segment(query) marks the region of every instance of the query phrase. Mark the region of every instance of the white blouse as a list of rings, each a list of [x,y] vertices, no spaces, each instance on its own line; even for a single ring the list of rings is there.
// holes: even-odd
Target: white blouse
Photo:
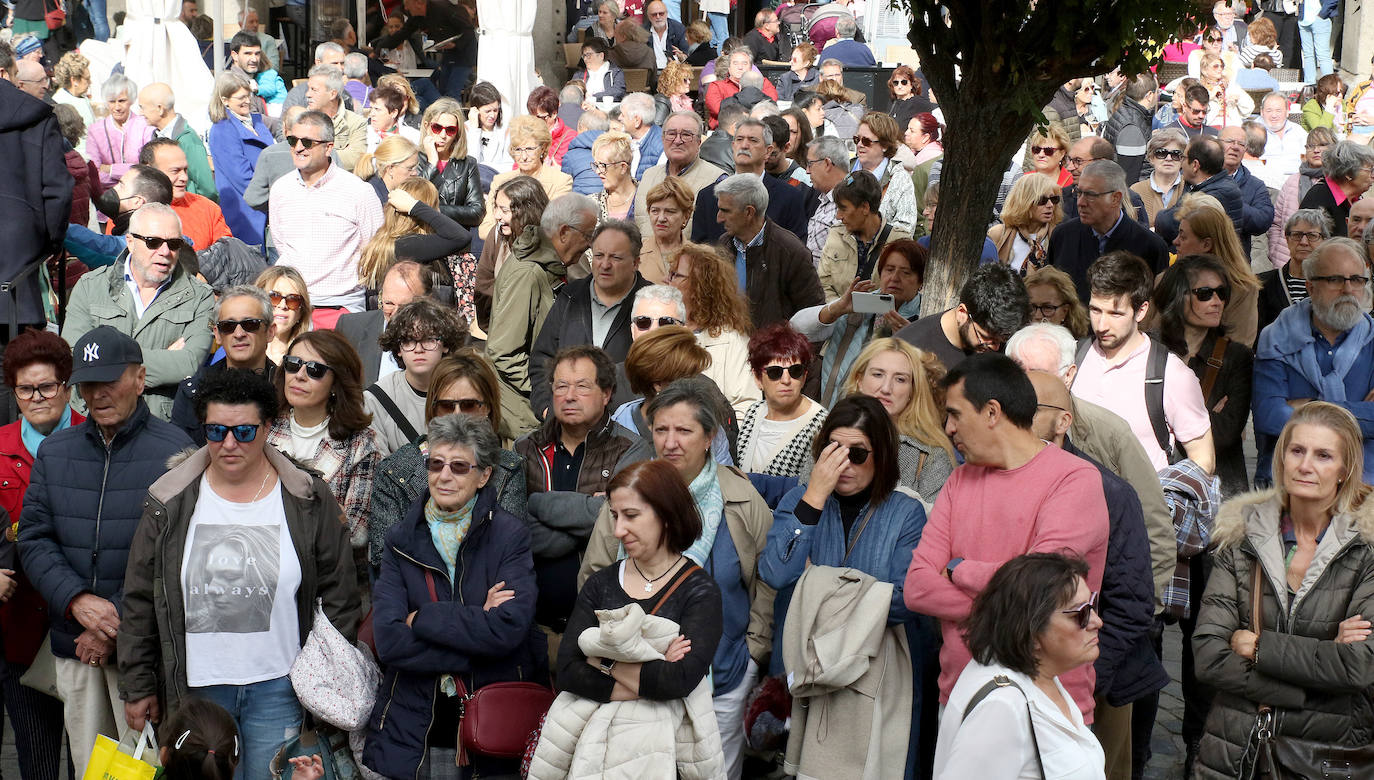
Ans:
[[[1025,675],[998,665],[985,666],[970,660],[952,690],[941,718],[934,762],[934,774],[937,780],[959,780],[976,777],[1039,780],[1041,774],[1030,729],[1033,721],[1045,777],[1060,780],[1105,780],[1105,755],[1093,732],[1085,725],[1077,706],[1070,706],[1071,717],[1066,719],[1060,708]],[[964,719],[964,711],[970,699],[997,674],[1005,675],[1022,687],[1020,691],[1010,686],[995,689]],[[1059,695],[1072,705],[1073,699],[1056,677]]]

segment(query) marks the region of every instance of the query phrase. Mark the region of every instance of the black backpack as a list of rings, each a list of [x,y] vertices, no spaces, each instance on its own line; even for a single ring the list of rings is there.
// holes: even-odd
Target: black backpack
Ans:
[[[1167,456],[1170,464],[1177,463],[1186,457],[1174,444],[1166,419],[1163,400],[1168,350],[1159,340],[1150,337],[1150,344],[1144,389],[1144,393],[1147,413],[1157,442]],[[1093,343],[1093,337],[1089,336],[1079,340],[1074,361],[1075,367],[1080,367]]]

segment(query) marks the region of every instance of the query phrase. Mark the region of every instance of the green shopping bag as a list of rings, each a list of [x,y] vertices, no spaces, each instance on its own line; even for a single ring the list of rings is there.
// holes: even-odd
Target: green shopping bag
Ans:
[[[145,722],[142,733],[129,732],[119,743],[103,734],[97,736],[91,755],[90,761],[85,770],[82,780],[156,780],[162,774],[156,738],[151,725]]]

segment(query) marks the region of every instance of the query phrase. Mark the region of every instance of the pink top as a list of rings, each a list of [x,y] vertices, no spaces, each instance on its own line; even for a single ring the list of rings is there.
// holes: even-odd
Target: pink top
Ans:
[[[1178,62],[1187,63],[1192,51],[1202,48],[1199,44],[1189,41],[1184,41],[1171,44],[1162,49],[1161,60],[1165,62]]]
[[[1100,590],[1108,538],[1108,515],[1099,471],[1091,464],[1049,444],[1025,465],[1009,471],[965,463],[954,471],[942,489],[922,533],[905,580],[904,599],[908,609],[939,618],[944,641],[940,653],[940,702],[944,702],[971,657],[958,626],[969,614],[973,600],[1003,563],[1023,553],[1071,550],[1087,559],[1089,588],[1095,592]],[[1090,663],[1059,677],[1089,723],[1092,719],[1095,673]],[[955,558],[964,559],[954,569],[951,581],[942,575],[948,563]]]
[[[1150,341],[1146,336],[1135,350],[1114,366],[1109,366],[1106,358],[1094,342],[1079,369],[1072,389],[1073,395],[1111,410],[1126,420],[1144,448],[1157,472],[1168,465],[1167,455],[1158,445],[1145,405],[1144,390]],[[1164,412],[1170,429],[1178,442],[1192,441],[1210,431],[1210,419],[1197,377],[1178,356],[1170,353],[1166,362],[1164,392]]]
[[[1343,189],[1329,177],[1324,179],[1325,182],[1332,195],[1337,206],[1343,205],[1346,201],[1347,197]]]
[[[131,114],[121,130],[109,116],[92,123],[87,133],[86,148],[88,158],[100,169],[100,182],[107,188],[112,187],[137,162],[141,149],[153,136],[155,131],[140,114]],[[107,171],[103,166],[110,166]]]

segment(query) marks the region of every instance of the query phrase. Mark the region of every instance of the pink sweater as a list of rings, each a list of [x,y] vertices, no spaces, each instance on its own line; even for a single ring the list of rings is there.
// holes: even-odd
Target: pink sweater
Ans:
[[[940,700],[943,704],[971,657],[958,626],[969,614],[973,600],[1003,563],[1023,553],[1072,551],[1085,558],[1090,566],[1089,587],[1094,593],[1100,589],[1108,539],[1108,516],[1099,472],[1091,464],[1054,446],[1047,446],[1020,469],[1003,470],[966,464],[955,470],[942,489],[923,531],[905,580],[904,601],[910,610],[940,618],[944,642],[940,652]],[[1095,677],[1091,662],[1059,678],[1083,713],[1085,722],[1091,723]],[[952,583],[942,575],[948,563],[955,558],[963,558],[954,570]]]

